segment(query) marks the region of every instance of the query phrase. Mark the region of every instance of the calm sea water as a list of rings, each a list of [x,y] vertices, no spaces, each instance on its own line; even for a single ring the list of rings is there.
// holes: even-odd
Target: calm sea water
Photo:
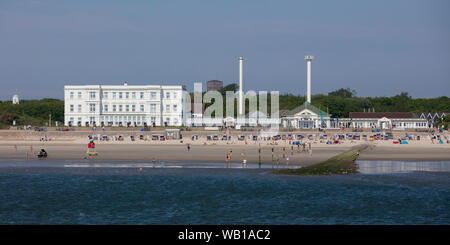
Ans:
[[[450,224],[450,172],[444,170],[439,172],[409,171],[369,174],[360,174],[341,176],[283,176],[270,174],[270,169],[258,168],[242,169],[238,168],[230,169],[223,168],[223,164],[199,164],[194,168],[187,168],[193,164],[166,163],[164,167],[154,168],[151,163],[91,162],[11,161],[0,162],[0,224],[446,224]],[[144,166],[142,172],[136,169],[140,166]]]

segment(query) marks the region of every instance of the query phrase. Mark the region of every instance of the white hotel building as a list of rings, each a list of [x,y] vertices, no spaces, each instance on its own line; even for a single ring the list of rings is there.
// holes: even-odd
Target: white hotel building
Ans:
[[[185,88],[180,85],[171,86],[153,85],[129,85],[125,82],[124,85],[67,85],[64,87],[65,105],[65,126],[72,126],[142,126],[146,125],[151,126],[181,126],[183,123],[183,105]]]

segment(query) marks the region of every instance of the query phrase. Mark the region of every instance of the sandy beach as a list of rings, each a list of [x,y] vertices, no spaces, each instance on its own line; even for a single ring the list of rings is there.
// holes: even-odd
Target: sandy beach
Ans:
[[[172,144],[117,144],[99,143],[95,146],[100,155],[93,157],[89,159],[116,160],[140,160],[151,161],[152,159],[164,161],[182,161],[205,162],[226,162],[226,155],[231,149],[232,153],[231,163],[241,163],[244,158],[250,163],[259,163],[259,147],[252,145],[193,145],[189,151],[185,144],[176,145]],[[49,155],[49,159],[83,159],[86,155],[86,146],[83,144],[60,144],[56,142],[41,144],[31,144],[16,142],[0,142],[0,154],[6,158],[21,159],[34,157],[29,153],[31,148],[36,152],[41,147],[45,148]],[[311,157],[307,150],[299,149],[295,146],[292,152],[290,147],[285,147],[284,155],[289,158],[289,164],[296,165],[305,166],[320,162],[344,151],[349,150],[352,146],[346,146],[338,145],[331,147],[326,147],[319,145],[312,145],[312,151],[313,153]],[[272,164],[272,147],[274,150],[274,163],[276,164],[279,157],[279,164],[286,164],[286,160],[283,157],[283,146],[263,146],[261,149],[261,162],[264,164]]]
[[[184,132],[183,141],[177,140],[156,141],[150,140],[139,140],[131,141],[128,136],[140,132],[113,132],[117,133],[124,133],[124,141],[96,141],[96,150],[100,155],[88,158],[106,160],[123,160],[150,161],[154,159],[158,161],[185,162],[226,162],[227,152],[232,151],[231,163],[242,163],[244,158],[249,163],[258,163],[261,155],[261,164],[277,164],[277,158],[280,165],[288,165],[306,166],[324,161],[338,154],[363,144],[368,144],[369,148],[362,152],[359,159],[364,160],[391,160],[414,161],[437,161],[450,160],[450,144],[433,144],[425,138],[419,141],[414,140],[405,145],[392,144],[392,140],[381,141],[351,140],[342,140],[340,144],[327,144],[323,141],[316,139],[303,141],[311,144],[312,156],[308,151],[308,145],[305,150],[301,147],[290,145],[288,140],[278,140],[274,146],[272,141],[236,141],[238,132],[234,133],[231,141],[206,141],[206,135],[215,132]],[[48,132],[44,133],[38,132],[0,131],[0,150],[1,158],[12,159],[18,159],[35,158],[34,154],[41,148],[45,148],[49,155],[48,159],[63,160],[82,159],[86,157],[88,139],[89,131],[79,132]],[[194,134],[200,134],[200,138],[194,141],[190,138]],[[48,137],[48,141],[39,141],[44,135]],[[190,151],[187,148],[187,144],[191,145]],[[144,132],[149,135],[155,132]],[[261,154],[258,153],[261,147]]]
[[[405,161],[450,161],[450,144],[434,144],[418,143],[414,142],[407,145],[394,145],[391,140],[386,142],[377,142],[368,150],[363,152],[360,156],[359,160],[382,160]]]

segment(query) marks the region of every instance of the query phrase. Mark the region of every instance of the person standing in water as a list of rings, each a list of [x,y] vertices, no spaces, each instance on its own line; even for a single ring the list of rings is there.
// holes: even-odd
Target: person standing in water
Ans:
[[[246,162],[247,162],[245,158],[245,150],[243,150],[241,154],[243,161],[242,159],[243,167],[244,169],[246,166]]]

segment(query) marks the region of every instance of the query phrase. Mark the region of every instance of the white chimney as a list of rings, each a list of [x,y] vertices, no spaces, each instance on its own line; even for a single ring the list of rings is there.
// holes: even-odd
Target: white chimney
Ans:
[[[239,115],[243,115],[244,114],[243,93],[243,58],[241,55],[239,58]]]
[[[124,82],[124,86],[128,86],[128,82]]]
[[[307,55],[309,56],[305,56],[305,60],[307,60],[307,103],[311,103],[311,62],[314,58],[315,57],[311,56]]]

